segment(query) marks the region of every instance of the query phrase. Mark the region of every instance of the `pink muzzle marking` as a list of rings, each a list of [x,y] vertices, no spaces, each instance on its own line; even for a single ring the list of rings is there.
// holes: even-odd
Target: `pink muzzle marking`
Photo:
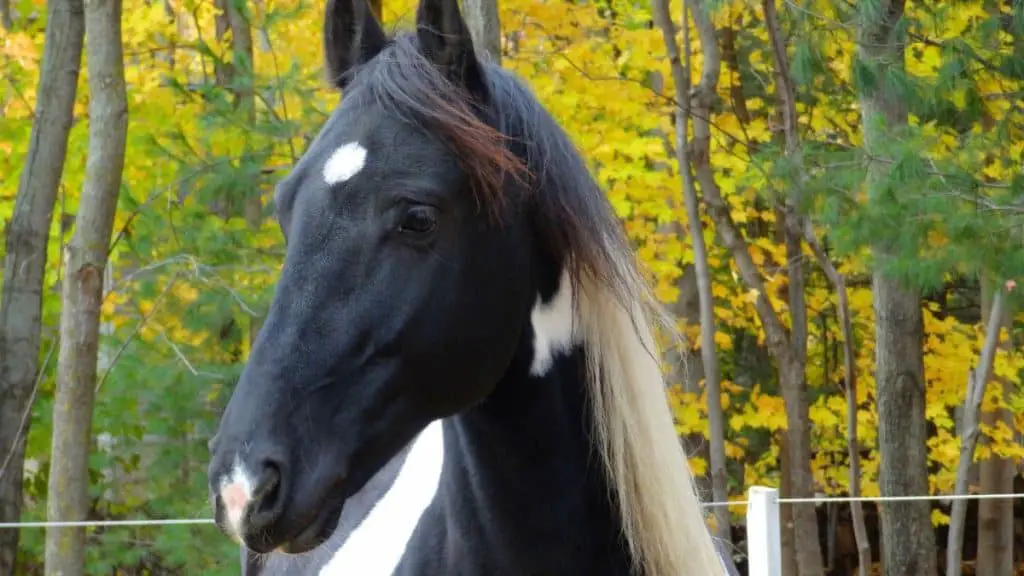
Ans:
[[[236,532],[240,530],[240,524],[243,512],[249,501],[249,497],[243,484],[239,482],[233,482],[223,487],[221,491],[221,497],[225,507],[229,523]]]

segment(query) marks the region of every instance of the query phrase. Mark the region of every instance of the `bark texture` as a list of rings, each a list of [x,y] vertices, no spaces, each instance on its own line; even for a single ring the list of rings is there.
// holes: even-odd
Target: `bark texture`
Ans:
[[[926,404],[923,374],[923,323],[919,292],[880,272],[875,272],[872,279],[876,332],[876,396],[879,426],[878,441],[880,452],[879,488],[882,496],[903,496],[928,494]],[[886,75],[901,72],[905,66],[905,40],[901,24],[906,0],[881,0],[859,5],[857,36],[858,57],[873,72],[878,81],[865,86],[860,97],[865,150],[870,153],[907,122],[907,110],[893,84],[885,81]],[[880,508],[883,540],[897,545],[883,546],[883,569],[886,576],[934,576],[936,572],[936,546],[928,501],[885,502]],[[887,166],[872,161],[867,174],[870,201],[885,185]],[[879,263],[886,261],[889,247],[877,244],[872,250],[875,261]]]
[[[690,44],[688,20],[684,12],[682,59],[675,39],[676,31],[667,0],[657,0],[653,5],[653,11],[666,46],[674,83],[677,105],[675,109],[675,147],[677,163],[682,176],[682,194],[686,209],[689,234],[694,252],[694,271],[698,295],[701,338],[701,354],[709,423],[709,467],[713,499],[717,502],[728,502],[723,411],[721,401],[719,367],[714,337],[716,330],[711,289],[711,280],[696,191],[690,165],[689,143],[687,137],[690,114]],[[713,510],[715,517],[715,534],[720,543],[731,543],[731,525],[728,508],[716,505]]]
[[[24,461],[24,440],[28,432],[28,414],[39,367],[39,356],[43,281],[47,258],[47,247],[54,206],[66,157],[68,134],[73,122],[73,109],[82,57],[84,24],[82,0],[49,0],[47,4],[47,24],[35,115],[25,166],[20,178],[14,213],[7,230],[2,295],[0,302],[0,522],[14,522],[20,520]],[[15,530],[0,530],[0,576],[13,575],[19,532]]]
[[[85,520],[90,510],[88,461],[91,445],[91,430],[97,373],[99,321],[103,296],[103,280],[124,164],[127,126],[127,113],[121,28],[122,0],[87,0],[85,11],[86,43],[89,90],[89,147],[84,185],[74,233],[65,255],[67,275],[63,285],[60,347],[53,418],[52,459],[48,488],[47,517],[50,521]],[[77,576],[84,573],[85,551],[85,530],[78,526],[47,529],[45,555],[46,573],[50,575]]]
[[[836,290],[843,340],[844,367],[848,415],[848,451],[850,459],[850,494],[854,497],[860,496],[859,446],[857,439],[856,371],[853,339],[845,281],[832,264],[814,233],[810,223],[800,212],[806,178],[801,162],[801,145],[798,129],[796,105],[796,85],[790,70],[786,47],[788,42],[779,22],[775,0],[763,0],[763,10],[775,64],[777,91],[779,95],[786,155],[794,159],[799,172],[783,208],[785,225],[784,229],[789,283],[788,287],[792,332],[792,348],[804,374],[806,369],[807,333],[807,316],[805,294],[805,273],[803,267],[802,239],[808,243],[820,266]],[[861,502],[851,502],[851,513],[858,550],[860,576],[866,576],[871,562],[871,552]],[[796,384],[800,384],[800,395],[806,398],[807,390],[806,382],[802,377]]]
[[[977,557],[975,563],[976,574],[1011,574],[1013,570],[1014,519],[1013,514],[1014,498],[1001,499],[987,499],[978,501],[978,524]],[[987,494],[1008,494],[1014,492],[1014,460],[993,455],[978,463],[979,475],[979,492]],[[1012,315],[1009,301],[1004,302],[1005,309],[996,317],[991,312],[996,302],[994,288],[982,282],[982,316],[997,323],[1009,332],[1012,327]],[[1014,415],[1011,410],[1000,407],[993,411],[981,412],[980,422],[987,426],[994,426],[1001,422],[1010,429],[1014,430]],[[1002,377],[994,376],[989,385],[999,388],[1001,397],[1008,402],[1016,392],[1013,381]],[[1014,345],[1009,337],[998,345],[1009,351]],[[978,440],[984,445],[989,441],[983,437]]]
[[[967,493],[969,476],[973,462],[975,450],[980,434],[981,406],[993,367],[1004,310],[1004,295],[1001,286],[995,291],[986,325],[986,334],[977,368],[969,370],[963,414],[963,425],[959,458],[956,474],[954,495],[963,495]],[[946,571],[947,576],[957,576],[961,575],[962,548],[966,517],[967,500],[958,499],[953,501],[952,510],[950,516]]]
[[[721,58],[714,26],[705,0],[694,0],[688,4],[698,32],[703,53],[703,65],[700,82],[691,94],[691,107],[694,120],[694,135],[692,153],[694,171],[710,215],[715,224],[718,237],[732,255],[744,284],[757,294],[753,304],[765,331],[767,345],[778,366],[780,383],[787,417],[787,439],[792,495],[796,497],[813,497],[814,482],[812,473],[808,405],[805,389],[803,353],[799,350],[803,337],[798,328],[795,338],[784,324],[768,298],[761,274],[751,255],[746,241],[735,222],[717,184],[710,162],[710,121],[721,65]],[[824,571],[815,510],[813,504],[792,505],[793,532],[799,576],[821,576]]]
[[[873,279],[873,293],[876,322],[876,397],[879,426],[878,441],[881,459],[879,474],[879,487],[882,497],[929,494],[927,463],[925,392],[923,377],[922,342],[923,326],[918,294],[904,288],[897,282],[877,274]],[[883,539],[891,545],[883,547],[884,574],[894,576],[933,576],[936,572],[935,539],[930,517],[930,507],[927,501],[885,502],[880,508]]]

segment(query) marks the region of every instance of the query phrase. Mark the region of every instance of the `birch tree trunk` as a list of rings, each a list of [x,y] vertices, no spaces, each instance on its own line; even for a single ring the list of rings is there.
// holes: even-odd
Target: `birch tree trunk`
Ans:
[[[47,21],[34,121],[24,170],[21,174],[14,212],[7,231],[2,294],[0,301],[0,522],[17,522],[21,513],[25,438],[28,432],[30,406],[39,367],[43,280],[47,261],[47,247],[55,201],[66,158],[68,134],[73,122],[73,109],[82,57],[84,26],[82,0],[48,0]],[[13,575],[19,534],[18,530],[0,530],[0,576]]]
[[[882,496],[906,496],[928,494],[926,404],[923,371],[923,322],[919,292],[877,271],[872,278],[876,333],[876,392],[879,429],[878,442],[880,453],[879,487]],[[879,81],[862,87],[861,101],[864,147],[869,154],[908,121],[907,110],[892,82],[886,82],[886,75],[902,73],[905,65],[905,42],[902,27],[905,0],[881,0],[860,4],[857,33],[858,57]],[[883,569],[886,576],[935,576],[937,567],[935,536],[930,517],[930,507],[927,501],[896,501],[880,506],[882,538],[891,545],[883,546]],[[886,166],[872,161],[867,174],[869,197],[873,202],[886,183]],[[872,248],[874,260],[878,263],[886,261],[888,246],[877,245]]]
[[[978,501],[978,532],[975,572],[980,575],[993,574],[1011,574],[1013,570],[1014,519],[1013,514],[1014,498],[1000,499],[986,499]],[[980,492],[986,494],[1004,494],[1013,493],[1014,467],[1015,462],[1011,459],[998,457],[994,454],[978,463]],[[1000,328],[1011,329],[1013,316],[1009,308],[1010,302],[1004,302],[1005,309],[999,318],[991,317],[994,299],[995,288],[983,279],[981,288],[982,317],[1000,324]],[[999,422],[1004,423],[1010,430],[1014,430],[1014,413],[1008,409],[998,407],[995,411],[981,412],[980,422],[986,426],[994,426]],[[1000,397],[1008,401],[1016,391],[1012,380],[993,375],[993,381],[988,384],[1001,389]],[[1010,338],[998,345],[1009,350],[1012,346],[1012,332]],[[984,445],[989,442],[984,436],[978,441]]]
[[[74,232],[65,255],[67,272],[63,286],[61,322],[61,340],[53,415],[52,460],[48,487],[47,518],[51,521],[85,520],[90,510],[88,465],[98,356],[98,338],[104,275],[125,158],[127,117],[121,25],[122,0],[87,0],[85,7],[86,48],[89,89],[89,146],[85,180]],[[84,573],[85,533],[83,527],[47,529],[45,556],[46,574],[76,576]]]

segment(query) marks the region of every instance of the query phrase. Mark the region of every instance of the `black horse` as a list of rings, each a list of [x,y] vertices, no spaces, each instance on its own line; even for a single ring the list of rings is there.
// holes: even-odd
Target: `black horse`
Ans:
[[[345,95],[321,132],[276,192],[276,209],[288,248],[273,303],[211,445],[210,484],[218,525],[246,547],[251,570],[267,574],[424,575],[584,575],[709,576],[722,572],[666,402],[653,328],[667,319],[639,273],[619,221],[567,135],[523,85],[500,67],[478,60],[456,0],[421,0],[415,32],[388,38],[363,0],[328,0],[323,37],[328,77]]]

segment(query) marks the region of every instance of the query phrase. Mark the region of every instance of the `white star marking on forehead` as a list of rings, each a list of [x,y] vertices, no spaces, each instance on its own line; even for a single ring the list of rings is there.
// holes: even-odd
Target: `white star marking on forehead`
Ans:
[[[333,185],[347,181],[357,174],[365,165],[367,150],[357,142],[351,142],[343,145],[333,152],[326,162],[323,168],[323,177],[328,185]]]

